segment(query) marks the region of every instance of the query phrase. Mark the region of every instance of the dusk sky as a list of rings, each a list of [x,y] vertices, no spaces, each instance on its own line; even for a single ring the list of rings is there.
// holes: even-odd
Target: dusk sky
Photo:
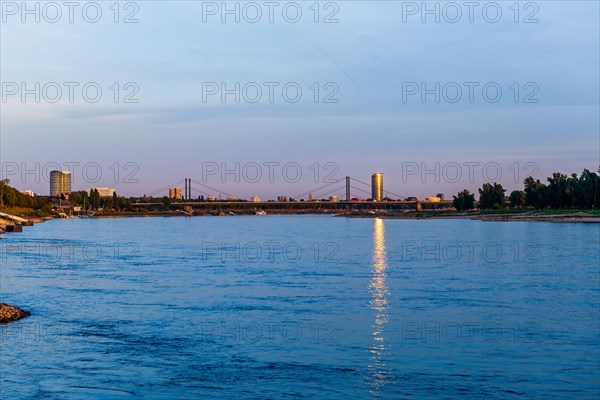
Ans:
[[[540,9],[521,9],[516,22],[512,2],[499,2],[503,14],[496,24],[485,20],[481,7],[475,9],[471,23],[465,7],[457,24],[429,15],[423,24],[422,15],[402,2],[336,2],[326,9],[323,1],[317,24],[311,2],[301,2],[302,16],[296,24],[283,19],[281,7],[275,9],[273,23],[269,23],[266,6],[261,20],[255,23],[227,16],[205,14],[223,3],[138,1],[137,23],[114,23],[111,2],[101,2],[103,15],[97,24],[86,22],[78,9],[71,24],[65,14],[59,23],[35,22],[30,15],[25,23],[2,1],[1,48],[2,103],[0,153],[4,175],[16,187],[48,195],[48,182],[29,174],[23,180],[13,167],[43,170],[48,163],[96,163],[102,167],[102,178],[96,183],[85,182],[80,168],[75,167],[73,190],[80,190],[95,186],[108,186],[127,196],[150,193],[187,177],[203,182],[202,164],[240,166],[278,162],[273,184],[264,175],[256,184],[228,175],[224,184],[218,174],[205,177],[206,184],[240,197],[288,195],[293,197],[324,185],[323,178],[334,170],[336,180],[348,175],[368,183],[371,172],[384,172],[386,191],[405,196],[430,196],[442,192],[448,197],[464,188],[474,191],[481,185],[483,164],[500,165],[503,175],[498,180],[508,191],[522,187],[522,180],[536,168],[536,177],[543,180],[553,172],[579,173],[585,168],[596,170],[599,164],[599,3],[595,1],[555,1],[533,3]],[[55,103],[10,93],[12,82],[32,88],[56,81],[64,88],[61,98]],[[220,94],[202,93],[214,83],[232,88],[255,82],[265,90],[255,104],[243,96],[237,104],[232,93],[222,101]],[[463,88],[462,97],[453,103],[455,84],[436,103],[434,93],[422,99],[420,93],[407,96],[407,91],[423,84],[432,89],[438,81],[441,87],[453,81]],[[443,166],[477,162],[474,181],[470,183],[466,165],[460,179],[450,182],[442,176]],[[94,81],[102,88],[101,100],[94,104],[82,98],[81,86]],[[293,103],[283,98],[281,88],[292,81],[303,90],[300,101]],[[294,162],[302,168],[302,179],[282,179],[281,165]],[[497,102],[486,101],[481,88],[491,82],[503,92]],[[407,174],[415,165],[433,170],[440,163],[440,177]],[[124,182],[127,162],[137,164],[136,183]],[[64,82],[78,82],[73,103],[69,102]],[[136,103],[123,103],[123,98],[137,84]],[[117,81],[121,85],[119,102],[115,104],[110,87]],[[277,82],[272,103],[263,82]],[[476,82],[472,103],[465,82]],[[113,165],[118,161],[121,172],[115,184]],[[322,23],[331,12],[337,23]],[[131,10],[122,10],[118,18],[123,19]],[[328,93],[337,103],[324,102]],[[315,104],[315,82],[320,90]],[[321,173],[315,180],[315,162]],[[520,90],[515,100],[515,81]],[[515,164],[520,173],[515,180]]]

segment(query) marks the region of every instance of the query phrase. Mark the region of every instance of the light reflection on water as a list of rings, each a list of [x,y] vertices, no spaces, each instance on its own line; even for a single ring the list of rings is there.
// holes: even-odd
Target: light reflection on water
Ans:
[[[372,342],[369,349],[370,354],[369,377],[372,395],[376,395],[380,394],[388,379],[389,372],[384,356],[389,347],[385,333],[385,327],[389,319],[388,310],[389,304],[388,300],[389,290],[386,283],[387,275],[387,255],[385,231],[385,223],[383,219],[376,218],[373,222],[373,248],[371,270],[372,277],[369,287],[372,297],[370,302],[370,306],[374,314],[374,321],[372,325]]]

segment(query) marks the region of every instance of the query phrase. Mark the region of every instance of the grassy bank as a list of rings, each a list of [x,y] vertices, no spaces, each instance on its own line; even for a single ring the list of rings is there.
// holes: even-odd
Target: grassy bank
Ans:
[[[0,208],[0,212],[5,213],[24,218],[41,218],[48,217],[53,215],[51,211],[45,209],[41,209],[35,210],[33,208],[17,207],[4,207]]]

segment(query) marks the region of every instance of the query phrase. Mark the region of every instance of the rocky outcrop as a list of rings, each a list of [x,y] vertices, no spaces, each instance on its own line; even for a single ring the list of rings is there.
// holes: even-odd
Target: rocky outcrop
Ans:
[[[0,233],[2,233],[6,231],[6,227],[13,224],[9,221],[2,218],[0,218]]]
[[[30,313],[19,308],[9,305],[5,303],[0,303],[0,323],[4,323],[18,320],[26,317],[30,315]]]
[[[16,223],[6,218],[4,218],[0,217],[0,235],[1,233],[10,232],[21,232],[23,224],[19,223]],[[29,226],[34,225],[28,221],[23,225]]]

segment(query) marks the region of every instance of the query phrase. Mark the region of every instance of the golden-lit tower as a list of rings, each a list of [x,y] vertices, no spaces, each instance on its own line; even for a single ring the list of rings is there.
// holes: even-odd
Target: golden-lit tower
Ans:
[[[372,189],[372,197],[373,201],[381,201],[383,198],[383,173],[373,173],[371,177]]]
[[[50,172],[50,196],[56,196],[67,195],[71,193],[71,171],[60,171],[56,170]]]

